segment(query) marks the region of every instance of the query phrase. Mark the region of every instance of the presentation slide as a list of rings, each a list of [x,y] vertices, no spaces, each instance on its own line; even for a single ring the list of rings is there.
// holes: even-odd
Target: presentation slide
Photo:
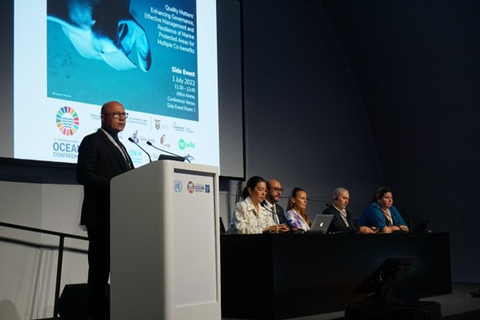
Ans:
[[[119,136],[137,167],[149,162],[148,155],[127,139],[131,138],[149,153],[154,161],[164,152],[149,146],[147,142],[160,149],[185,157],[193,163],[219,166],[218,91],[217,68],[216,5],[215,0],[24,0],[15,2],[14,15],[14,158],[77,163],[78,149],[83,137],[96,131],[101,125],[100,108],[105,102],[115,100],[123,104],[128,114],[127,126]]]

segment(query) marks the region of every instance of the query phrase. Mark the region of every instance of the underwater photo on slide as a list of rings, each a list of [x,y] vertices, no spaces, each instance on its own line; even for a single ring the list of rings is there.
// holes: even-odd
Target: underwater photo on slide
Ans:
[[[198,88],[197,32],[197,9],[195,0],[165,0],[161,1],[143,0],[47,0],[47,97],[57,99],[68,100],[88,104],[101,105],[106,101],[115,100],[122,101],[126,109],[163,116],[195,121],[199,121]]]

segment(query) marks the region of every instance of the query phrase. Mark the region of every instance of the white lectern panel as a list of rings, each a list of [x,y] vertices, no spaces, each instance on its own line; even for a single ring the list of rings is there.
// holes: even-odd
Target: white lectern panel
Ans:
[[[170,161],[159,161],[120,175],[112,180],[111,195],[111,318],[117,320],[130,319],[221,319],[220,290],[218,186],[218,170],[214,167]]]
[[[189,171],[175,170],[175,181],[176,189],[174,195],[175,206],[173,215],[174,227],[174,251],[175,273],[174,277],[175,297],[175,306],[182,306],[216,302],[218,299],[217,295],[216,266],[216,256],[215,229],[217,225],[215,220],[214,195],[213,189],[214,185],[214,175],[203,175]],[[210,212],[210,214],[203,214],[203,212]]]

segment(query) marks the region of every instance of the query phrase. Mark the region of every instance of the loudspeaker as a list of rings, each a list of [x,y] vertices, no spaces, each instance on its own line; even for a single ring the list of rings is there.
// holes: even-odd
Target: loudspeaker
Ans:
[[[90,318],[90,315],[88,303],[88,284],[68,284],[70,285],[65,285],[64,289],[60,297],[58,307],[58,311],[59,315],[63,318],[72,319],[79,319]]]

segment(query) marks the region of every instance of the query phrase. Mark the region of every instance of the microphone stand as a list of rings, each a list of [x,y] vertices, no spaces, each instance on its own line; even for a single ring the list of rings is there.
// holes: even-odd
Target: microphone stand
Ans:
[[[149,159],[150,164],[152,162],[151,157],[148,152],[147,152],[137,143],[130,137],[129,136],[128,140],[133,143],[138,147],[144,152],[146,153]]]
[[[290,220],[287,219],[286,216],[283,216],[284,220],[285,218],[285,224],[289,227],[290,231],[288,232],[295,233],[303,233],[305,232],[301,229],[294,230],[297,229],[291,224]],[[265,210],[271,213],[273,213],[279,217],[282,217],[278,212],[273,211],[266,207],[266,204],[262,202],[261,205]],[[301,230],[303,231],[300,231]]]
[[[161,149],[152,144],[150,141],[147,141],[146,144],[160,151],[174,156],[182,160],[183,161],[187,161],[190,163],[192,162],[188,159],[172,152],[170,152],[166,150]]]

